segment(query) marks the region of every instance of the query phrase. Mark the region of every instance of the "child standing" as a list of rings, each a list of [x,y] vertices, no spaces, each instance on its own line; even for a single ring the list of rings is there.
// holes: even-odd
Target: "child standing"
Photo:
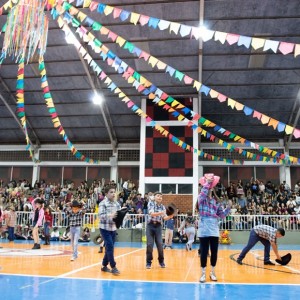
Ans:
[[[45,241],[45,245],[50,245],[50,228],[52,227],[53,217],[52,219],[52,214],[49,208],[50,207],[46,207],[45,209],[44,218],[45,218],[44,223],[44,229]]]
[[[165,243],[164,248],[167,249],[172,249],[172,244],[174,228],[174,217],[171,217],[173,218],[167,220],[165,223],[166,228],[165,231]]]
[[[8,230],[8,239],[10,242],[14,241],[14,230],[16,223],[16,218],[15,207],[12,205],[10,208],[9,212],[5,214],[6,223]]]
[[[80,235],[80,229],[82,226],[83,217],[85,213],[85,211],[81,209],[82,205],[77,200],[73,200],[71,204],[71,210],[69,207],[66,211],[66,213],[69,217],[70,232],[71,236],[71,241],[72,249],[73,253],[70,260],[73,261],[78,258],[78,242]]]
[[[34,211],[33,225],[33,229],[32,233],[34,241],[34,245],[32,249],[40,249],[39,236],[39,231],[38,233],[39,227],[43,226],[42,225],[44,216],[44,210],[43,208],[44,202],[41,198],[37,198],[32,201],[32,203]]]

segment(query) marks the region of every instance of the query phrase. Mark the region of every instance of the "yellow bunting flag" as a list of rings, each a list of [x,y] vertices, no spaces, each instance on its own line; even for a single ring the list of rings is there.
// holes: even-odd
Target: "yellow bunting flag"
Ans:
[[[129,82],[127,83],[131,83],[130,84],[134,82],[135,80],[135,78],[131,76],[130,76],[127,81]]]
[[[122,92],[120,93],[119,93],[118,97],[121,98],[125,97],[126,95]]]
[[[172,31],[176,34],[178,34],[180,27],[180,23],[171,22],[170,25],[170,34]]]
[[[137,23],[140,17],[140,14],[139,14],[132,12],[131,13],[130,22],[134,24],[135,25],[137,25]]]
[[[119,36],[118,36],[116,40],[116,43],[120,45],[121,48],[125,43],[127,41],[123,38]]]
[[[165,102],[161,100],[158,102],[158,106],[162,106],[165,105]]]
[[[84,19],[86,19],[87,15],[85,14],[80,11],[79,11],[77,16],[80,21],[83,22]]]
[[[88,8],[90,5],[92,1],[90,0],[84,0],[83,7],[84,8]]]
[[[285,128],[285,133],[289,135],[293,133],[294,128],[288,125],[286,125]]]
[[[121,92],[120,88],[116,88],[114,91],[115,94],[119,94]]]
[[[100,30],[100,33],[103,35],[108,35],[110,31],[109,29],[103,26],[102,26]]]
[[[58,18],[58,20],[57,20],[59,28],[62,28],[64,25],[65,24],[62,18]]]
[[[186,118],[182,115],[179,115],[178,118],[179,121],[181,121],[185,119]]]
[[[176,100],[174,100],[171,104],[172,107],[174,107],[178,105],[180,103]]]
[[[256,50],[263,47],[264,45],[266,40],[265,39],[257,38],[252,38],[252,44],[251,42],[252,47]]]
[[[148,63],[149,61],[149,63],[152,67],[153,68],[154,68],[158,61],[158,59],[152,56],[150,56]]]
[[[159,60],[156,65],[159,70],[164,70],[165,69],[167,65],[161,61]]]
[[[295,46],[294,53],[294,57],[298,57],[296,56],[300,55],[300,44],[296,44]]]
[[[198,93],[199,92],[201,85],[202,84],[198,81],[194,80],[194,82],[193,87],[197,89]]]
[[[107,77],[104,82],[104,83],[108,85],[113,81],[108,77]]]
[[[212,89],[211,89],[209,93],[211,98],[217,98],[219,94],[218,92]]]
[[[269,121],[270,117],[266,116],[267,115],[262,114],[261,119],[261,123],[263,124],[267,124]]]
[[[113,12],[114,8],[114,7],[107,5],[106,6],[104,10],[104,14],[107,16]]]
[[[233,109],[234,109],[236,101],[230,98],[227,99],[228,105],[229,106]]]

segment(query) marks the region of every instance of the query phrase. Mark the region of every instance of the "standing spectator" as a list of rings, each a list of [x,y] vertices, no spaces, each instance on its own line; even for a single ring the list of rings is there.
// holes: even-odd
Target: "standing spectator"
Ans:
[[[198,205],[200,221],[199,228],[199,232],[201,248],[201,262],[202,274],[200,280],[203,284],[206,280],[206,275],[207,255],[210,246],[211,252],[211,268],[210,277],[212,281],[217,281],[217,278],[215,274],[215,268],[217,261],[219,238],[219,228],[218,219],[226,217],[230,212],[232,203],[229,199],[226,209],[217,202],[216,197],[212,197],[213,189],[219,181],[220,177],[213,174],[205,174],[204,177],[200,178],[199,182],[202,186],[201,192],[198,197]]]
[[[45,241],[45,245],[50,245],[50,228],[52,227],[53,219],[52,214],[49,208],[50,207],[46,207],[44,213],[44,229]]]
[[[39,236],[39,227],[41,227],[43,222],[44,216],[44,210],[43,208],[44,202],[42,199],[38,198],[35,198],[32,203],[34,211],[33,226],[33,230],[32,232],[34,241],[34,245],[32,249],[40,249]]]
[[[164,248],[167,249],[172,249],[172,244],[174,229],[174,223],[175,225],[174,217],[171,218],[165,222],[165,228],[166,226],[165,233],[165,244]]]
[[[69,217],[70,234],[71,240],[72,250],[73,252],[70,260],[73,261],[78,258],[78,242],[80,235],[80,230],[82,226],[83,221],[83,217],[85,213],[86,212],[82,209],[82,204],[76,200],[71,201],[71,210],[70,208],[66,209],[66,213]]]
[[[158,258],[159,264],[161,268],[165,268],[163,247],[162,238],[162,226],[163,220],[167,220],[173,218],[173,215],[167,216],[165,207],[162,203],[162,192],[154,192],[154,201],[150,201],[148,205],[148,223],[146,229],[147,248],[146,249],[146,268],[151,270],[151,266],[153,258],[153,247],[155,242],[157,248],[158,254]]]
[[[15,207],[12,205],[11,205],[9,210],[10,211],[5,214],[6,223],[8,230],[8,239],[10,242],[14,241],[14,230],[16,223],[16,218]]]
[[[114,245],[116,237],[116,232],[117,228],[114,219],[117,215],[117,211],[121,209],[120,205],[115,198],[116,195],[115,188],[109,186],[105,188],[105,196],[104,200],[100,202],[99,208],[100,228],[100,232],[105,244],[105,254],[102,261],[102,265],[101,272],[110,272],[114,275],[119,275],[120,273],[116,266],[116,263],[114,257]],[[108,268],[108,264],[110,264],[111,269]]]

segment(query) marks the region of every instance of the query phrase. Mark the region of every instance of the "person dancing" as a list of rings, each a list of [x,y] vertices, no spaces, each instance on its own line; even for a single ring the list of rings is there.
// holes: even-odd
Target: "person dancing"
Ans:
[[[220,177],[213,174],[206,174],[200,178],[199,183],[203,186],[198,197],[198,204],[200,221],[199,232],[201,251],[200,259],[201,263],[202,273],[200,278],[200,282],[203,283],[206,281],[206,275],[207,257],[209,249],[210,247],[211,251],[211,255],[210,260],[211,266],[210,279],[213,281],[217,281],[217,278],[215,274],[215,268],[217,261],[218,252],[219,236],[219,229],[218,218],[225,218],[230,212],[232,203],[233,202],[229,201],[225,210],[222,205],[218,203],[216,197],[213,196],[213,189],[215,185],[220,181]]]
[[[44,201],[40,198],[38,197],[33,200],[32,203],[34,211],[33,225],[33,229],[32,233],[34,241],[34,245],[32,249],[40,249],[39,236],[39,227],[41,227],[43,223],[44,215]]]

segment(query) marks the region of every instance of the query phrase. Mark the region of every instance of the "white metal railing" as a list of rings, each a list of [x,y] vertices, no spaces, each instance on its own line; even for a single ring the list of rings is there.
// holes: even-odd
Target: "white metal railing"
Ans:
[[[224,219],[219,219],[219,226],[220,230],[228,230],[232,231],[251,230],[256,225],[262,224],[271,226],[276,228],[280,227],[290,231],[300,231],[300,214],[296,215],[229,215]],[[121,229],[127,229],[138,228],[142,229],[146,228],[148,215],[140,214],[126,214]],[[33,212],[24,212],[16,211],[17,219],[16,226],[32,226]],[[68,216],[63,212],[52,212],[53,220],[52,227],[67,227],[69,223]],[[99,228],[99,221],[98,214],[94,213],[86,213],[83,218],[83,227],[95,228]],[[186,217],[186,215],[177,215],[175,218],[175,230],[178,230]],[[195,225],[197,228],[198,222],[198,216],[195,216]],[[5,218],[2,223],[5,227]]]

